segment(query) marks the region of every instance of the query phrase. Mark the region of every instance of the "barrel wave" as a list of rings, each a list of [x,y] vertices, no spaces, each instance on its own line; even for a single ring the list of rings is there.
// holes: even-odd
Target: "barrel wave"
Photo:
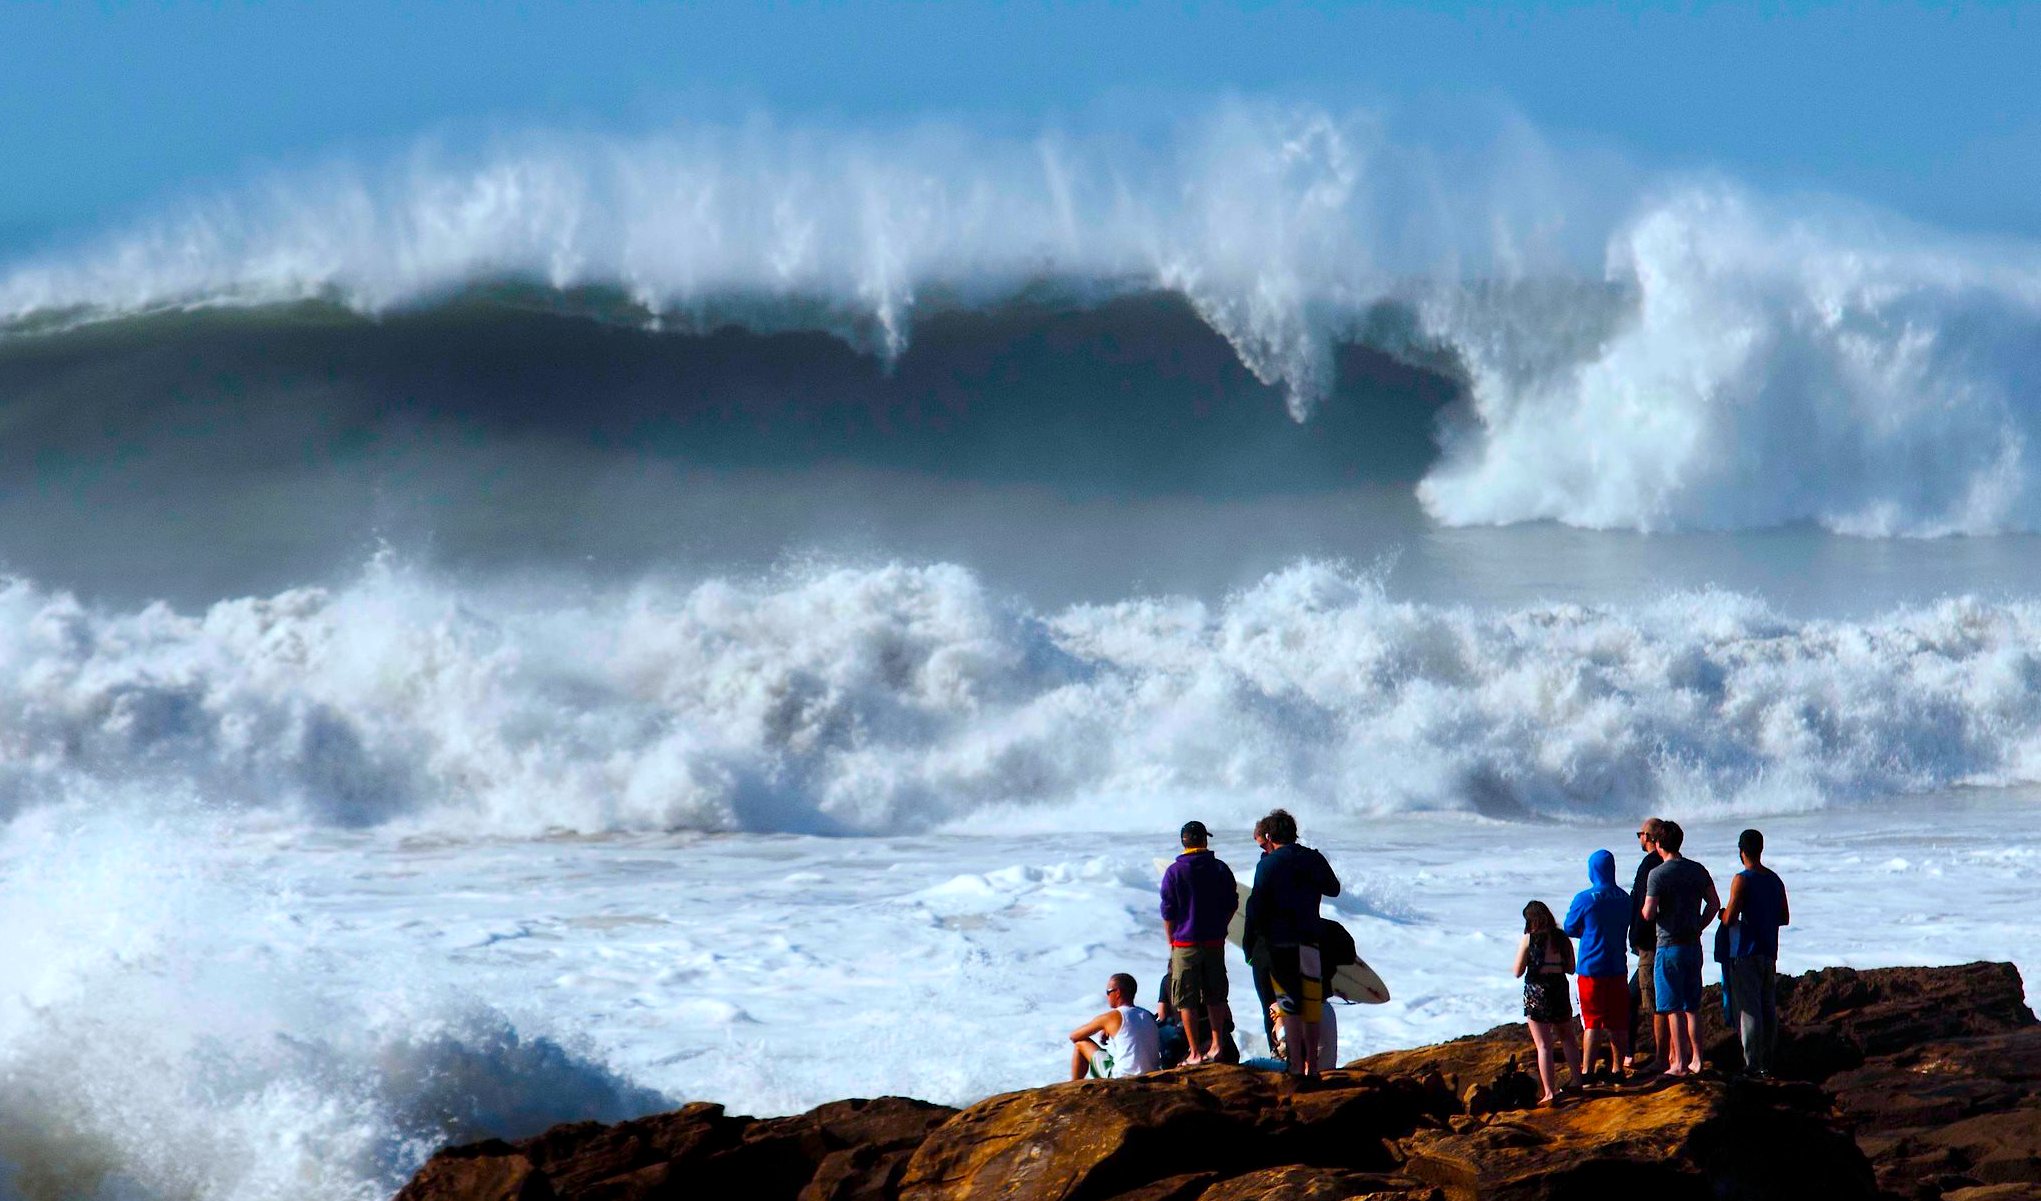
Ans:
[[[881,1092],[965,1102],[1033,1082],[1100,977],[1155,955],[1153,853],[1192,815],[1234,840],[1273,805],[1292,808],[1348,881],[1342,905],[1399,999],[1345,1028],[1347,1052],[1445,1039],[1517,1011],[1494,941],[1496,883],[1565,897],[1583,849],[1659,812],[1719,849],[1760,814],[1807,909],[1808,964],[2015,954],[2031,923],[2030,788],[2041,785],[2040,248],[1931,230],[1833,198],[1773,195],[1719,176],[1660,177],[1499,118],[1442,145],[1386,113],[1231,100],[1184,113],[1021,134],[933,123],[887,128],[691,123],[648,134],[530,133],[272,171],[0,266],[0,911],[1,1013],[0,1196],[235,1201],[387,1198],[435,1146],[713,1099],[765,1114]]]
[[[754,124],[682,127],[652,136],[528,135],[460,151],[429,143],[393,162],[331,164],[228,188],[0,273],[9,399],[105,386],[75,373],[23,380],[22,364],[73,338],[163,338],[168,315],[233,306],[251,323],[360,314],[391,341],[489,301],[641,332],[608,344],[621,361],[662,355],[656,335],[694,341],[685,382],[636,378],[626,390],[636,425],[715,410],[756,426],[758,405],[940,407],[942,390],[889,384],[929,367],[973,385],[971,360],[913,349],[969,327],[978,363],[1032,382],[1046,437],[1107,442],[1155,430],[1168,455],[1181,416],[1210,407],[1214,393],[1348,428],[1300,438],[1339,444],[1333,476],[1408,479],[1433,518],[1454,525],[1550,520],[1608,530],[1738,529],[1806,522],[1860,536],[1979,534],[2041,528],[2031,443],[2041,422],[2041,252],[2031,245],[1949,235],[1826,197],[1768,197],[1724,178],[1650,178],[1553,147],[1516,122],[1484,137],[1471,165],[1404,135],[1378,114],[1236,101],[1166,124],[1011,137],[945,125],[867,132]],[[437,352],[447,380],[486,380],[496,415],[544,424],[619,402],[611,379],[586,380],[576,399],[487,377],[501,345],[456,337]],[[1118,339],[1121,370],[1038,375],[1075,314]],[[1030,456],[1023,421],[993,433],[967,427],[958,471]],[[1295,465],[1255,436],[1225,478],[1296,488]],[[833,414],[792,453],[825,460],[840,453]],[[735,331],[780,343],[748,363],[730,353]],[[166,390],[144,373],[124,388],[143,405],[163,404]],[[207,369],[217,329],[182,358]]]

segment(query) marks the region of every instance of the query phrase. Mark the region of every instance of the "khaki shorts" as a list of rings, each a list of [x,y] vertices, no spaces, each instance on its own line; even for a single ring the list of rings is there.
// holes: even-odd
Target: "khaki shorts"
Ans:
[[[1224,946],[1172,946],[1170,958],[1170,988],[1172,1002],[1178,1010],[1201,1014],[1209,1006],[1227,1004],[1228,992]]]

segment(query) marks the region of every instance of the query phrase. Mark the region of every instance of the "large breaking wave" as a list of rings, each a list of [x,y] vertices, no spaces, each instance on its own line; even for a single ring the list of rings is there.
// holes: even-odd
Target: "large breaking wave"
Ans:
[[[1010,305],[1049,292],[1062,305],[1159,292],[1181,298],[1303,420],[1340,387],[1341,347],[1359,345],[1442,373],[1465,388],[1419,495],[1436,519],[1458,524],[1548,519],[1606,529],[1736,528],[1809,521],[1854,535],[1923,535],[2041,529],[2032,444],[2041,426],[2041,257],[2034,246],[1952,237],[1826,199],[1765,197],[1723,179],[1634,181],[1511,124],[1470,159],[1401,137],[1379,116],[1243,102],[1168,127],[1009,139],[942,126],[869,133],[704,125],[650,137],[527,137],[473,153],[425,147],[396,163],[302,171],[192,202],[77,252],[16,265],[0,277],[0,315],[18,336],[168,309],[320,300],[378,316],[506,280],[547,306],[664,330],[823,331],[890,363],[933,316]]]
[[[1855,622],[1783,619],[1748,597],[1704,592],[1621,609],[1553,605],[1492,612],[1392,602],[1368,574],[1305,561],[1217,604],[1156,597],[1042,613],[996,596],[960,566],[815,567],[767,579],[724,578],[556,600],[460,589],[381,562],[350,587],[222,602],[201,613],[98,610],[19,581],[0,591],[0,804],[10,815],[116,786],[313,823],[509,833],[673,829],[870,833],[940,829],[1019,830],[1072,819],[1150,827],[1191,799],[1217,820],[1245,822],[1275,802],[1330,818],[1416,809],[1583,816],[1646,809],[1678,814],[1869,804],[1902,792],[2041,781],[2041,605],[1954,600]]]

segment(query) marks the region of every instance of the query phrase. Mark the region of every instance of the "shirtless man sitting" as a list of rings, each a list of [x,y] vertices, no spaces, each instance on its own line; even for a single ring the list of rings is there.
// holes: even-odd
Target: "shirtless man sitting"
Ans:
[[[1130,974],[1116,973],[1109,980],[1104,994],[1110,1007],[1068,1035],[1073,1046],[1069,1078],[1075,1082],[1089,1075],[1107,1078],[1126,1078],[1157,1070],[1159,1057],[1159,1031],[1155,1014],[1134,1004],[1137,984]]]

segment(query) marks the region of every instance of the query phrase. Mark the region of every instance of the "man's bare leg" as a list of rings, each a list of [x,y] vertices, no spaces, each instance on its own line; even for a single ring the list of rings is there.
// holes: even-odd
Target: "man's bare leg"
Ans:
[[[1069,1079],[1073,1081],[1084,1079],[1088,1076],[1092,1057],[1100,1049],[1098,1044],[1087,1039],[1073,1043],[1070,1073]]]
[[[1230,1007],[1223,1002],[1208,1005],[1206,1009],[1210,1024],[1209,1048],[1204,1057],[1205,1062],[1220,1062],[1224,1055],[1223,1046],[1224,1032],[1231,1023]]]
[[[1666,1053],[1664,1075],[1682,1077],[1689,1074],[1686,1065],[1688,1054],[1686,1043],[1687,1028],[1680,1013],[1670,1014],[1668,1049]]]
[[[1207,1062],[1208,1058],[1203,1049],[1200,1029],[1196,1011],[1190,1008],[1180,1008],[1176,1011],[1181,1022],[1186,1041],[1187,1053],[1184,1063],[1188,1065],[1196,1065]]]
[[[1697,1075],[1702,1071],[1703,1063],[1702,1050],[1699,1040],[1699,1014],[1691,1012],[1677,1015],[1685,1029],[1685,1042],[1688,1049],[1688,1058],[1686,1069],[1688,1073]]]
[[[1301,1015],[1286,1012],[1282,1015],[1281,1026],[1286,1053],[1287,1070],[1294,1075],[1303,1075],[1308,1071],[1307,1049],[1307,1027]]]
[[[1307,1022],[1305,1024],[1305,1061],[1304,1074],[1313,1079],[1319,1078],[1322,1071],[1319,1042],[1321,1030],[1321,1022]]]

